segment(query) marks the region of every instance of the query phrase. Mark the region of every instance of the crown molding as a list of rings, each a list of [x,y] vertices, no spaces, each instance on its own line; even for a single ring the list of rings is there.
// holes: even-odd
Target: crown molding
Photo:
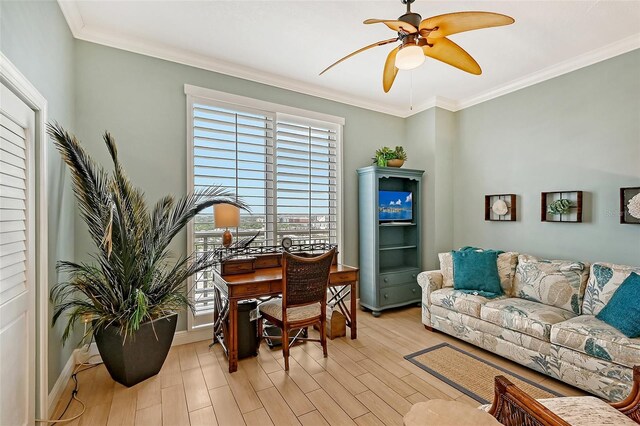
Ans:
[[[455,111],[461,110],[487,101],[519,90],[554,78],[620,55],[640,48],[640,32],[630,37],[618,41],[551,66],[504,84],[495,87],[476,96],[471,97],[458,101],[456,107]]]
[[[57,0],[74,37],[78,39],[152,57],[202,69],[275,87],[403,118],[407,118],[431,108],[437,107],[453,112],[461,110],[519,90],[582,68],[640,48],[640,33],[535,72],[500,85],[474,96],[458,100],[434,96],[410,110],[377,103],[365,98],[327,89],[320,86],[284,77],[205,56],[186,52],[157,43],[137,40],[86,26],[83,20],[77,4],[77,0]]]
[[[422,103],[411,109],[410,113],[403,116],[403,118],[407,118],[420,113],[426,110],[437,107],[443,109],[453,112],[458,111],[458,103],[457,101],[439,96],[435,96],[430,98],[426,101]]]
[[[81,30],[85,28],[85,24],[83,20],[77,4],[75,0],[58,0],[58,4],[72,33],[75,38],[79,38]]]
[[[57,0],[74,37],[78,39],[115,48],[206,70],[271,86],[370,110],[399,117],[407,117],[407,110],[377,103],[361,97],[351,96],[316,85],[299,81],[243,66],[197,54],[187,52],[160,44],[130,38],[86,26],[81,17],[76,1],[70,0]]]

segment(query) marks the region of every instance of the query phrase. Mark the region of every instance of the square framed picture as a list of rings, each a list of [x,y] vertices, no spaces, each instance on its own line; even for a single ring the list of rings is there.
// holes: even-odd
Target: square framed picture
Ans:
[[[624,188],[620,188],[620,224],[640,224],[640,187],[628,187]]]

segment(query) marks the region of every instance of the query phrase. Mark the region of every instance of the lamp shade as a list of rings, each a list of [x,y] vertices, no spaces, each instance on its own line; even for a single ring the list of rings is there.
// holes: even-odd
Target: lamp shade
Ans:
[[[240,222],[240,212],[239,208],[230,204],[217,204],[214,208],[214,220],[216,228],[221,228],[238,227]]]

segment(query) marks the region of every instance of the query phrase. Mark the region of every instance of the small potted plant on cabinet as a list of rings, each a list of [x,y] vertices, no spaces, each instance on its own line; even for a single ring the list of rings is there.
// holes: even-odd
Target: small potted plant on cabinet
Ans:
[[[388,147],[384,147],[377,150],[373,159],[375,164],[381,167],[402,167],[407,158],[407,154],[402,146],[396,146],[395,150]]]
[[[148,207],[142,191],[132,185],[118,160],[116,145],[110,134],[105,132],[104,139],[114,167],[113,172],[109,173],[91,159],[76,138],[57,125],[48,125],[48,132],[71,172],[74,192],[84,221],[97,251],[91,263],[60,261],[57,268],[68,274],[68,280],[57,284],[51,290],[51,299],[55,306],[53,320],[54,325],[63,313],[67,314],[63,342],[67,340],[75,325],[82,319],[87,325],[86,336],[93,335],[105,366],[114,380],[126,386],[132,386],[158,373],[167,355],[174,336],[177,320],[177,312],[194,308],[188,296],[185,282],[190,276],[212,267],[217,261],[217,251],[186,255],[172,262],[168,247],[173,238],[199,213],[213,205],[224,203],[246,208],[243,202],[237,201],[234,195],[218,187],[213,187],[176,199],[169,195],[159,200],[152,209]]]

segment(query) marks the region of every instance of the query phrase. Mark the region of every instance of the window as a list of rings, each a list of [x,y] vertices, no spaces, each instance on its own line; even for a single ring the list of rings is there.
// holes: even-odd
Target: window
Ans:
[[[328,242],[337,243],[337,132],[325,126],[315,126],[302,120],[282,118],[276,122],[276,148],[275,152],[276,176],[275,183],[276,193],[274,206],[276,213],[275,238],[276,242],[288,236],[296,243]]]
[[[240,226],[232,231],[236,239],[261,233],[253,245],[278,245],[283,237],[290,237],[295,243],[311,243],[315,242],[340,243],[340,140],[343,120],[339,118],[185,85],[188,108],[188,147],[189,192],[212,185],[219,185],[234,193],[250,206],[251,212],[241,212]],[[220,246],[224,229],[216,229],[213,219],[213,207],[199,214],[189,228],[188,251],[205,252]],[[213,271],[205,271],[194,278],[191,286],[196,308],[195,316],[190,319],[189,329],[212,323],[213,297]]]

